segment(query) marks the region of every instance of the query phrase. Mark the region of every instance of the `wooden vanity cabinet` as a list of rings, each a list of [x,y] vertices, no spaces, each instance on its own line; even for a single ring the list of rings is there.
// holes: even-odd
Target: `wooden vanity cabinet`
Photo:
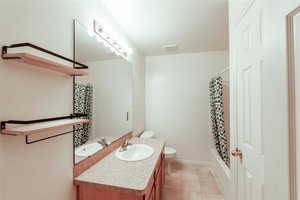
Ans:
[[[146,190],[146,194],[140,199],[143,200],[160,200],[164,183],[165,175],[165,158],[163,152],[157,164],[153,173],[153,177],[150,181]]]
[[[78,185],[77,188],[77,200],[160,200],[164,183],[165,177],[165,158],[163,153],[162,153],[153,173],[151,178],[145,191],[144,195],[139,195],[127,191],[125,192],[120,191],[116,191],[102,188],[92,185],[88,184],[84,185]]]

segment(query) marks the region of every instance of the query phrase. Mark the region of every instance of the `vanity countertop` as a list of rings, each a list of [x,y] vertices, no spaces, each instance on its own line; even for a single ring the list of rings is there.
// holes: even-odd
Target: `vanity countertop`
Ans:
[[[153,147],[154,151],[153,155],[149,158],[141,161],[132,162],[122,161],[118,159],[115,155],[115,151],[110,154],[87,170],[79,176],[74,179],[75,185],[91,185],[99,187],[106,189],[114,190],[126,192],[132,192],[138,195],[143,195],[152,176],[153,172],[163,150],[164,146],[164,141],[159,139],[138,138],[134,138],[129,141],[132,143],[142,144],[146,144]]]

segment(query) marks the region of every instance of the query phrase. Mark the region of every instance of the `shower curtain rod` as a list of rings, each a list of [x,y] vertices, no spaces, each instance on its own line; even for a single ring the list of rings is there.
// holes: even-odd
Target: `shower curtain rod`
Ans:
[[[228,71],[229,71],[229,67],[228,67],[224,69],[215,76],[219,76],[223,74]]]
[[[213,79],[214,79],[220,76],[226,72],[230,70],[229,69],[231,68],[227,67],[225,68],[221,71],[215,75],[210,78]]]

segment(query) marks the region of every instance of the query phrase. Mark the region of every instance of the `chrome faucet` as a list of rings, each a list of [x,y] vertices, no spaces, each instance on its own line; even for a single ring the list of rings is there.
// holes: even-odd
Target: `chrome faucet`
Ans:
[[[104,137],[101,137],[99,141],[97,141],[98,143],[105,147],[107,147],[109,145]]]
[[[119,151],[122,152],[127,151],[127,147],[133,144],[129,142],[130,141],[126,139],[122,145]]]

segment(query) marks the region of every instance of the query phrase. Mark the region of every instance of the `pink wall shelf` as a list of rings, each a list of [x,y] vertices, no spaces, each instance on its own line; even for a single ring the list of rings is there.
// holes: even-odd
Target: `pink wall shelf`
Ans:
[[[68,66],[58,63],[52,61],[44,58],[40,57],[27,53],[10,53],[8,54],[4,54],[3,57],[4,59],[11,58],[17,58],[19,59],[14,59],[14,61],[30,64],[34,66],[50,70],[59,72],[72,76],[81,76],[88,75],[88,73],[84,71],[78,69],[74,69],[73,67]]]
[[[79,124],[88,123],[89,121],[90,120],[82,119],[64,119],[62,120],[51,121],[45,122],[35,123],[23,125],[18,125],[17,127],[7,128],[2,130],[1,133],[3,134],[19,136],[24,136],[41,133],[47,131],[54,130],[58,130],[75,125]]]

